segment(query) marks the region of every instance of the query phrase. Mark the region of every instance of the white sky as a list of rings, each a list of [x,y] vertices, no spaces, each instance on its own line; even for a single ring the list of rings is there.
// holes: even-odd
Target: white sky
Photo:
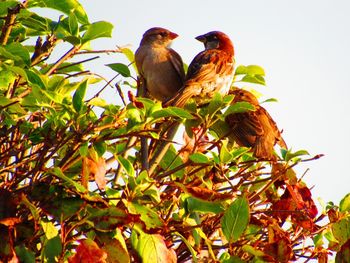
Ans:
[[[203,47],[194,37],[212,30],[220,30],[229,35],[234,43],[236,54],[236,65],[256,64],[262,66],[266,73],[267,87],[260,86],[256,90],[265,95],[262,100],[272,97],[277,98],[280,102],[264,104],[279,126],[289,147],[294,150],[307,149],[312,156],[321,153],[326,155],[319,160],[299,165],[299,174],[310,168],[304,179],[310,187],[314,185],[313,194],[315,198],[321,197],[325,201],[334,201],[337,205],[342,197],[350,191],[350,173],[348,169],[350,142],[350,112],[349,108],[350,92],[350,14],[350,2],[346,0],[296,0],[292,1],[280,0],[254,0],[248,1],[240,0],[210,1],[206,0],[146,1],[80,0],[88,14],[91,22],[102,20],[111,22],[115,27],[112,39],[101,39],[92,46],[96,49],[110,49],[131,43],[131,49],[135,51],[144,31],[154,26],[165,27],[181,35],[174,42],[173,48],[182,55],[184,62],[188,64]],[[104,64],[120,62],[120,57],[111,54]],[[102,73],[107,79],[115,74],[106,68],[101,67]]]

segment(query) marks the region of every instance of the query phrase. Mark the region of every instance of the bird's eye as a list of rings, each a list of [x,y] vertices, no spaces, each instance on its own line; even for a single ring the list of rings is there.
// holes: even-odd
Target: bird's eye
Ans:
[[[160,35],[162,37],[166,37],[167,33],[165,32],[161,32]]]

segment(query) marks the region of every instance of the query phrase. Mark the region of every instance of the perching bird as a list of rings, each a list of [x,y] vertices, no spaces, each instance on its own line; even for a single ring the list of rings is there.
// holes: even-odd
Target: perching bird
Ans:
[[[234,74],[234,50],[232,42],[226,34],[218,31],[213,31],[203,35],[197,36],[196,39],[204,43],[205,49],[196,56],[190,64],[188,70],[184,86],[175,97],[164,103],[165,106],[173,105],[171,106],[183,107],[192,97],[198,105],[207,103],[212,98],[216,92],[226,95],[230,88]]]
[[[185,76],[182,59],[178,53],[169,47],[172,42],[178,35],[166,29],[158,27],[154,27],[145,32],[138,48],[135,53],[135,62],[141,78],[141,84],[146,94],[143,94],[143,96],[154,98],[162,102],[172,97],[183,87]]]
[[[235,96],[232,103],[241,102],[247,102],[255,107],[255,111],[249,111],[238,113],[229,114],[225,119],[225,121],[230,128],[230,132],[228,136],[229,140],[233,139],[239,146],[251,147],[256,158],[260,158],[268,160],[276,160],[276,156],[274,154],[274,145],[277,143],[283,148],[287,149],[287,145],[283,139],[277,125],[269,114],[259,103],[256,97],[251,92],[238,88],[232,91]]]

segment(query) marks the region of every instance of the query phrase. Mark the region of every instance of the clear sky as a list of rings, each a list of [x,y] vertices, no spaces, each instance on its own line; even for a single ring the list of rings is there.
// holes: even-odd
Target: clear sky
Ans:
[[[128,44],[135,51],[145,30],[155,26],[165,27],[179,34],[173,45],[183,58],[184,62],[188,64],[203,47],[194,37],[212,30],[220,30],[229,35],[234,43],[237,65],[257,64],[265,68],[267,85],[256,89],[263,94],[262,100],[273,97],[278,99],[279,103],[268,103],[263,105],[271,114],[280,128],[284,130],[283,134],[288,146],[294,150],[307,149],[312,156],[322,153],[326,155],[319,160],[299,165],[299,174],[310,168],[304,178],[309,187],[314,186],[312,191],[315,198],[321,197],[325,201],[333,201],[337,204],[344,195],[350,192],[350,173],[348,169],[350,142],[350,112],[349,108],[350,92],[350,18],[349,14],[350,4],[349,0],[296,0],[292,1],[280,0],[254,0],[248,1],[240,0],[210,1],[206,0],[146,1],[80,0],[92,21],[103,20],[108,21],[115,25],[113,39],[100,39],[93,47],[97,49],[109,49]],[[119,57],[112,55],[106,59],[106,63],[118,62]],[[114,73],[106,68],[101,68],[105,77],[112,77]]]

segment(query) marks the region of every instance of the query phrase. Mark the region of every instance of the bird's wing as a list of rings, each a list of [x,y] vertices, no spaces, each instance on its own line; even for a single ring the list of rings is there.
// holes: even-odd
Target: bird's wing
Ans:
[[[211,50],[206,50],[199,53],[193,60],[189,66],[186,78],[186,85],[191,85],[191,83],[195,83],[199,82],[201,83],[205,82],[212,81],[218,76],[225,75],[232,73],[234,67],[227,67],[230,62],[232,65],[232,57],[227,55],[224,51],[218,50],[213,49]]]
[[[182,83],[184,83],[185,79],[185,75],[182,58],[181,57],[177,52],[172,49],[169,49],[169,51],[168,58],[178,75]]]
[[[267,111],[262,106],[261,108],[261,113],[266,115],[265,116],[269,119],[268,120],[273,132],[275,133],[274,135],[276,139],[276,143],[281,147],[285,149],[288,149],[287,145],[283,138],[282,137],[281,133],[277,126],[276,122],[275,122]]]
[[[186,103],[191,97],[201,95],[203,87],[205,87],[207,83],[212,83],[217,81],[218,76],[225,76],[233,73],[233,64],[232,57],[222,51],[218,50],[206,50],[199,53],[193,60],[190,64],[187,72],[185,84],[184,86],[175,97],[166,102],[165,105],[173,105],[179,107],[183,107]]]
[[[234,136],[238,142],[238,144],[242,144],[244,146],[249,147],[253,147],[257,138],[258,137],[263,135],[263,128],[255,112],[251,111],[252,112],[237,113],[228,115],[225,120],[229,125]]]

